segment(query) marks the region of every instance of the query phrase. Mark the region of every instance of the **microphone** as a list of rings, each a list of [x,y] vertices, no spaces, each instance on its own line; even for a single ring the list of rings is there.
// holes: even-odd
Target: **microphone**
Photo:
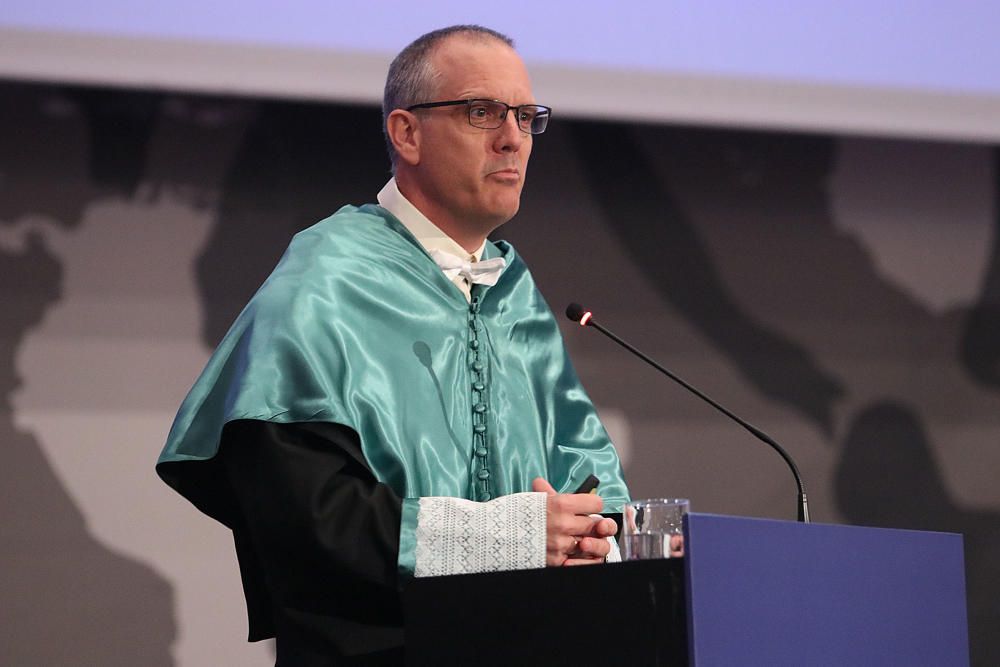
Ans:
[[[591,326],[665,375],[734,421],[760,440],[773,448],[787,464],[793,474],[798,490],[798,499],[797,518],[799,522],[810,523],[806,493],[797,466],[787,452],[772,438],[762,431],[733,413],[702,392],[649,357],[645,354],[604,327],[594,320],[592,313],[576,303],[570,303],[566,310],[567,318],[584,326]]]

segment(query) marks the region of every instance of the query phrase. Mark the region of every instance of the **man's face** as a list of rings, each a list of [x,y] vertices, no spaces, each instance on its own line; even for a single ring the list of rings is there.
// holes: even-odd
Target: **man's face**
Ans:
[[[468,108],[462,105],[420,111],[420,148],[417,172],[421,190],[437,210],[437,217],[446,216],[456,223],[487,233],[516,215],[533,138],[517,127],[513,110],[499,129],[486,130],[471,126],[468,121]],[[501,42],[473,40],[459,36],[445,41],[432,56],[440,77],[434,101],[480,98],[501,100],[512,106],[534,103],[527,71],[519,55]]]

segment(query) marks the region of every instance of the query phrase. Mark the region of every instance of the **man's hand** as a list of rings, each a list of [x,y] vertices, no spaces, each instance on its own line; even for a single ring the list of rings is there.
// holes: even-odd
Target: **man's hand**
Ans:
[[[548,493],[547,506],[547,547],[546,566],[569,566],[602,563],[611,548],[606,538],[618,532],[615,522],[610,519],[588,516],[600,512],[603,506],[602,498],[594,494],[559,494],[544,478],[536,478],[532,484],[532,491]]]

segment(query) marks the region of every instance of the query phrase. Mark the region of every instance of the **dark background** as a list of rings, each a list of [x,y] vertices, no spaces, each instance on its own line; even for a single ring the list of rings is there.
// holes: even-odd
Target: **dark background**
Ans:
[[[816,521],[961,532],[965,539],[972,653],[976,665],[1000,664],[997,564],[1000,553],[1000,250],[1000,150],[980,145],[560,119],[535,143],[520,215],[496,233],[521,251],[554,311],[580,300],[610,327],[781,441],[800,463]],[[389,177],[376,108],[14,83],[0,83],[0,440],[5,456],[0,550],[0,662],[7,664],[204,664],[210,649],[227,659],[243,639],[242,600],[226,535],[154,480],[151,468],[177,405],[213,346],[282,253],[291,235],[348,203],[370,202]],[[620,447],[633,496],[688,496],[696,510],[787,519],[795,516],[795,487],[778,456],[589,330],[567,326],[563,331],[581,377]]]

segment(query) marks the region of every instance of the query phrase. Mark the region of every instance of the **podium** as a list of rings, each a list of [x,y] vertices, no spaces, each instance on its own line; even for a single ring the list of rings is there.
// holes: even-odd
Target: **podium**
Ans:
[[[962,535],[755,519],[692,513],[685,518],[686,556],[679,559],[417,579],[404,590],[407,665],[637,665],[647,666],[786,665],[969,665]]]

